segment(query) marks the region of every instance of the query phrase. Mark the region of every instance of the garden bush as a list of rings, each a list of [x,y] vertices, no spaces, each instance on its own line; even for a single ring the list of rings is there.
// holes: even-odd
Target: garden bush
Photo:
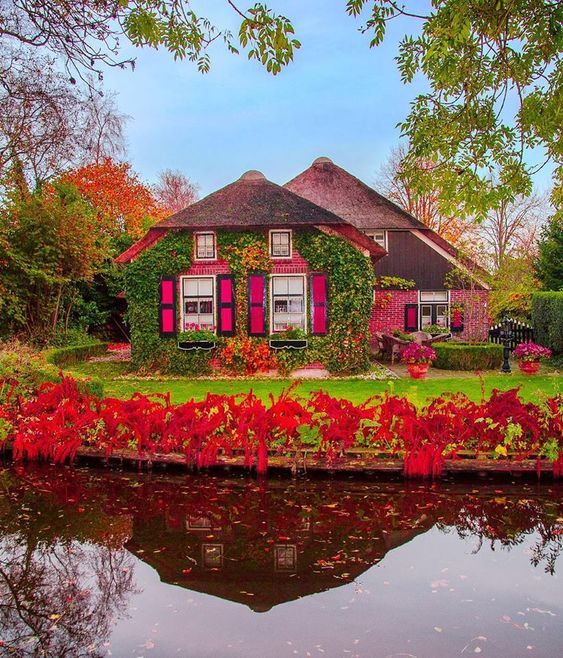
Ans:
[[[63,367],[81,362],[92,356],[98,356],[106,353],[108,344],[97,341],[86,344],[57,348],[46,350],[45,355],[47,362],[59,367]]]
[[[435,343],[433,347],[437,354],[437,358],[434,364],[436,368],[448,370],[491,370],[500,368],[503,356],[503,346],[491,343],[466,343],[459,341],[449,341],[451,342]]]
[[[16,341],[0,344],[0,404],[6,401],[7,397],[20,397],[25,399],[36,394],[42,384],[60,382],[60,372],[54,363],[47,360],[44,353],[38,352],[27,346]],[[79,385],[84,387],[86,391],[92,395],[103,396],[103,383],[97,380],[80,380]]]
[[[535,293],[532,297],[532,323],[534,328],[536,341],[540,344],[551,349],[555,356],[563,353],[563,292],[551,291],[547,292]]]

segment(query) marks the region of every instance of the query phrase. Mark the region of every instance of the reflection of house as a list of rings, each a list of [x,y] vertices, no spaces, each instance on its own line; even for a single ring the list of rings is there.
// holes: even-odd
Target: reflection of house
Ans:
[[[353,580],[383,559],[387,552],[407,542],[432,526],[433,521],[416,512],[416,519],[406,527],[395,527],[398,516],[380,512],[384,503],[389,506],[389,497],[367,500],[362,489],[356,496],[348,490],[346,512],[335,508],[334,503],[338,498],[337,491],[330,501],[319,499],[317,509],[311,509],[308,490],[301,505],[298,496],[291,506],[287,506],[285,482],[269,484],[267,513],[261,513],[260,499],[255,492],[250,492],[239,505],[229,508],[230,514],[220,523],[212,513],[206,514],[206,505],[202,502],[200,511],[184,515],[169,512],[136,520],[132,539],[126,546],[133,553],[143,550],[138,556],[157,570],[162,580],[228,600],[245,604],[256,611],[265,611],[279,604],[336,587]],[[230,502],[225,499],[221,502],[227,506]],[[315,490],[316,486],[309,484],[309,488]]]

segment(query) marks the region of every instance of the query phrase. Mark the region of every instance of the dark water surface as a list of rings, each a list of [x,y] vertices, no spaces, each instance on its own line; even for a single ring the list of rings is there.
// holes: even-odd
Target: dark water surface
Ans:
[[[471,483],[412,484],[358,481],[272,480],[262,483],[248,479],[154,475],[49,467],[13,467],[0,470],[0,656],[224,657],[331,656],[409,656],[436,658],[455,656],[563,657],[563,584],[561,579],[563,538],[563,488],[559,485]]]

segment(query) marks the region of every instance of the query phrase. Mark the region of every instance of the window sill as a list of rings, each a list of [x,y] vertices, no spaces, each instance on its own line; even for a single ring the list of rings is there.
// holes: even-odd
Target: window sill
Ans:
[[[208,351],[213,349],[217,346],[215,341],[178,341],[177,348],[184,351],[197,350],[204,350]]]
[[[290,349],[294,349],[298,350],[308,348],[308,339],[270,339],[269,344],[270,348],[275,350]]]

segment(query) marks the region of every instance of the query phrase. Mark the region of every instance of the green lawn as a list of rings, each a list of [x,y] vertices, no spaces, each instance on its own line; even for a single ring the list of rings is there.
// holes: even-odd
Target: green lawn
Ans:
[[[127,363],[111,362],[84,362],[67,368],[67,373],[98,378],[103,381],[106,396],[128,398],[135,392],[145,393],[170,392],[172,402],[181,403],[191,398],[202,399],[208,392],[226,394],[248,392],[251,388],[261,399],[267,399],[270,393],[277,394],[292,384],[294,380],[247,379],[243,380],[217,380],[163,379],[157,380],[121,378],[128,371]],[[311,380],[300,382],[296,391],[303,395],[321,389],[336,397],[346,398],[356,403],[361,402],[374,395],[386,392],[408,396],[414,403],[421,404],[429,397],[433,397],[445,392],[462,391],[476,401],[481,398],[481,381],[475,376],[455,376],[449,379],[442,370],[439,377],[421,381],[416,381],[406,378],[388,381],[359,380],[355,379]],[[520,386],[522,399],[535,402],[544,395],[555,395],[561,391],[561,376],[556,373],[527,377],[515,372],[509,376],[495,373],[485,374],[484,379],[486,395],[494,388],[505,389]]]

